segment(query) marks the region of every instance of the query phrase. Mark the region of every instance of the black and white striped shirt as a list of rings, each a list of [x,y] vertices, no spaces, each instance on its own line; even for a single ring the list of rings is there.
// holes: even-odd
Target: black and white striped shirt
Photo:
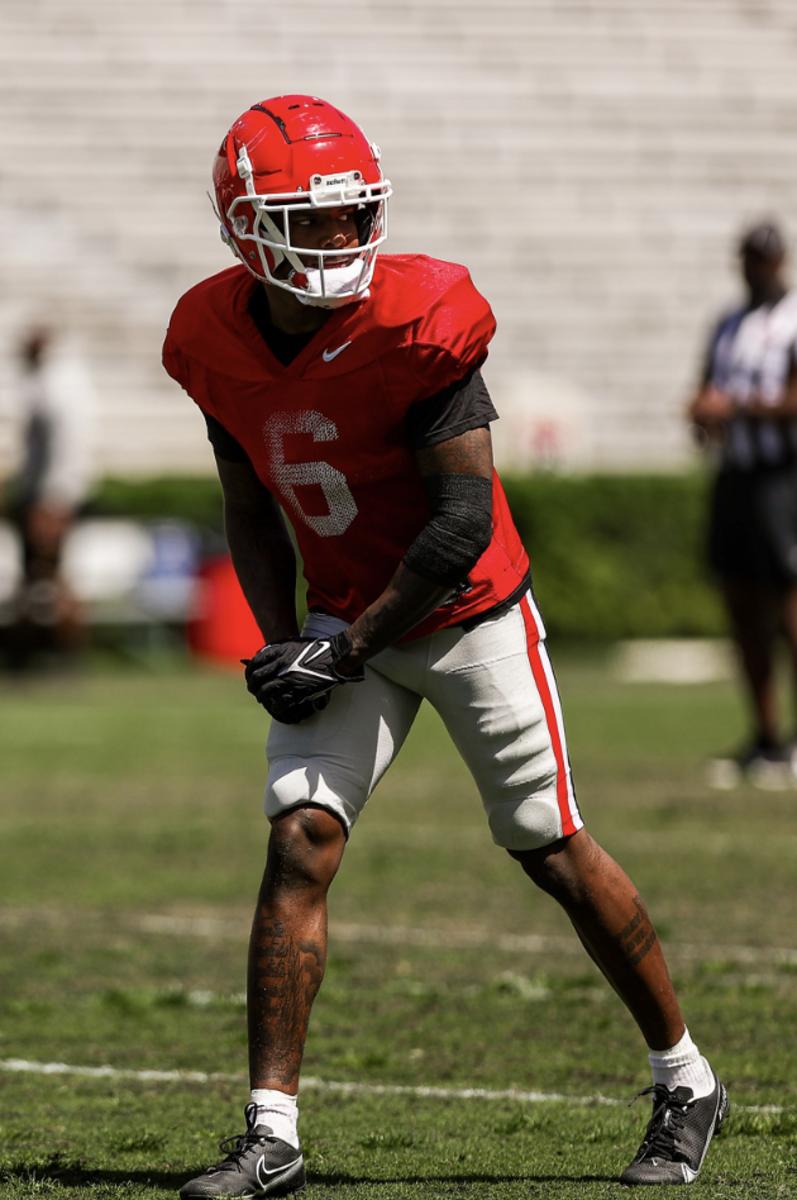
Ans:
[[[735,402],[737,411],[730,421],[722,452],[722,466],[727,469],[748,470],[797,462],[797,419],[767,420],[747,417],[743,409],[755,398],[759,402],[777,404],[797,367],[797,290],[791,290],[777,302],[739,309],[721,318],[709,343],[705,380],[728,394]]]

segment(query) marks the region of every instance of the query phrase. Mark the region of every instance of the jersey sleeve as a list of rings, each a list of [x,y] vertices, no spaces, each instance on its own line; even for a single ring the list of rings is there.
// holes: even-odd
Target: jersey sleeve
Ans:
[[[170,326],[167,332],[162,351],[162,363],[166,371],[184,390],[190,394],[189,387],[189,367],[185,356],[179,348]]]
[[[704,387],[710,383],[715,370],[716,354],[718,343],[727,323],[727,318],[723,317],[715,322],[711,328],[705,342],[701,366],[700,385]]]
[[[475,367],[454,384],[433,396],[412,405],[407,413],[407,430],[410,442],[415,450],[436,445],[467,431],[487,425],[498,417],[480,371]]]
[[[208,373],[197,359],[190,335],[192,331],[183,314],[186,298],[182,298],[174,312],[166,335],[162,351],[162,363],[165,370],[182,388],[198,407],[206,420],[213,419],[220,424],[218,406],[214,399],[212,390],[208,385]],[[208,436],[215,448],[213,437]]]
[[[162,364],[167,373],[176,381],[203,412],[218,416],[209,382],[208,363],[218,359],[219,348],[223,343],[224,329],[216,310],[232,303],[224,275],[206,280],[190,289],[179,299],[170,319],[162,351]]]
[[[414,324],[411,350],[412,371],[416,378],[420,397],[427,398],[451,387],[484,362],[496,327],[495,319],[488,303],[475,287],[468,273],[464,272]]]
[[[706,345],[702,367],[701,386],[706,386],[712,382],[717,382],[721,387],[725,383],[716,377],[721,374],[720,351],[721,345],[729,338],[733,338],[747,311],[744,307],[726,313],[719,318],[711,329]]]

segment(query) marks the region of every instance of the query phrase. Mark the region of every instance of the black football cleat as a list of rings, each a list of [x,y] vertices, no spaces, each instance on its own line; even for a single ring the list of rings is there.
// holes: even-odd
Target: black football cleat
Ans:
[[[690,1184],[697,1178],[713,1136],[718,1133],[728,1114],[730,1107],[725,1086],[715,1077],[715,1087],[708,1096],[693,1100],[691,1088],[681,1087],[670,1090],[660,1084],[647,1089],[639,1095],[653,1094],[653,1112],[642,1143],[635,1157],[619,1178],[624,1185]]]
[[[247,1128],[243,1134],[224,1139],[220,1144],[220,1150],[227,1156],[216,1165],[208,1167],[203,1173],[184,1184],[179,1193],[181,1200],[214,1200],[221,1197],[230,1200],[253,1200],[260,1197],[283,1196],[302,1189],[305,1184],[305,1171],[302,1152],[275,1136],[267,1125],[255,1125],[257,1106],[251,1102],[245,1110]]]

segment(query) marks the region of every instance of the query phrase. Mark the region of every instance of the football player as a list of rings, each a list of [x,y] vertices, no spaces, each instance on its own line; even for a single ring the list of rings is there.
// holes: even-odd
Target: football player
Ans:
[[[480,373],[495,326],[491,310],[462,266],[417,255],[380,255],[392,187],[381,171],[379,150],[347,116],[319,98],[292,94],[257,102],[232,125],[218,151],[212,175],[221,233],[240,263],[198,284],[178,302],[166,338],[163,363],[204,413],[224,495],[226,532],[235,569],[267,644],[244,667],[248,690],[271,713],[265,810],[271,824],[267,861],[252,926],[248,972],[250,1090],[245,1132],[227,1144],[224,1158],[180,1189],[183,1199],[280,1195],[303,1186],[305,1171],[297,1129],[299,1074],[311,1007],[325,971],[328,889],[365,801],[400,749],[423,698],[436,707],[479,787],[491,833],[534,883],[561,903],[582,942],[636,1020],[649,1051],[654,1109],[643,1144],[621,1178],[627,1184],[691,1183],[728,1109],[726,1092],[686,1030],[657,936],[633,883],[585,830],[574,791],[559,701],[524,551],[491,459],[490,422],[497,416]],[[294,530],[308,586],[308,616],[300,631],[294,606],[295,562],[285,517]]]

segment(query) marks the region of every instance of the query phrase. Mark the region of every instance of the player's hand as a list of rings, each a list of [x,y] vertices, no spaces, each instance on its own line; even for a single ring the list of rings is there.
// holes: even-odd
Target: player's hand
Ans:
[[[350,674],[337,668],[351,651],[351,639],[344,629],[331,638],[299,638],[275,642],[263,647],[250,659],[244,661],[247,690],[277,719],[289,723],[305,719],[318,709],[319,701],[325,706],[332,691],[343,683],[363,681],[365,673],[360,669]]]
[[[315,700],[305,700],[297,703],[289,698],[284,698],[277,695],[262,702],[272,718],[284,724],[296,724],[310,717],[323,710],[329,702],[329,692]]]

